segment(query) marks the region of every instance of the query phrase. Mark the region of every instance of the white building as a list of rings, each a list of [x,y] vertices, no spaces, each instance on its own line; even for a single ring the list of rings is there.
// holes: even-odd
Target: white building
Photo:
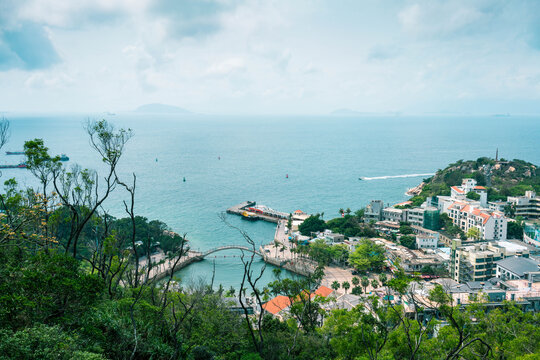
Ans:
[[[499,201],[501,200],[497,201],[488,202],[488,207],[490,211],[498,211],[504,213],[505,209],[505,207],[509,204],[505,201]]]
[[[490,213],[477,207],[464,202],[457,201],[447,208],[447,213],[455,225],[459,227],[465,232],[474,227],[478,229],[480,233],[480,239],[487,240],[506,240],[507,234],[507,220],[502,213],[495,211]]]
[[[478,186],[476,180],[471,178],[467,178],[462,180],[462,186],[451,186],[451,198],[457,200],[465,201],[468,200],[466,195],[470,192],[474,192],[480,196],[479,202],[482,207],[487,207],[487,189],[482,186]]]
[[[382,213],[384,206],[383,201],[381,200],[373,200],[366,206],[364,214],[364,222],[368,223],[372,221],[376,222],[382,220]]]
[[[416,237],[416,248],[419,249],[436,249],[438,245],[438,238],[434,236],[425,234],[418,234]]]
[[[526,191],[525,196],[515,197],[508,197],[507,199],[508,203],[514,207],[515,211],[515,216],[521,216],[525,218],[533,219],[540,218],[540,197],[537,197],[535,191]]]
[[[387,207],[382,210],[382,215],[383,221],[389,221],[398,223],[404,221],[405,221],[405,214],[404,210],[395,208],[393,207]]]

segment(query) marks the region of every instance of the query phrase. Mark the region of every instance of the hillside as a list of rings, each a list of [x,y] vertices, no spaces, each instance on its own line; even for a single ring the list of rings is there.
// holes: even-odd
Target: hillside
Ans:
[[[488,191],[488,201],[506,200],[507,196],[519,196],[524,195],[526,190],[533,190],[540,194],[540,171],[538,171],[538,166],[525,161],[516,159],[509,161],[502,159],[498,161],[486,157],[482,157],[475,160],[470,160],[466,161],[460,160],[455,163],[449,165],[444,169],[438,170],[434,176],[428,179],[424,179],[424,183],[418,196],[413,197],[414,202],[419,202],[429,196],[444,195],[450,195],[450,187],[460,185],[463,178],[472,178],[476,179],[479,185],[487,187]]]

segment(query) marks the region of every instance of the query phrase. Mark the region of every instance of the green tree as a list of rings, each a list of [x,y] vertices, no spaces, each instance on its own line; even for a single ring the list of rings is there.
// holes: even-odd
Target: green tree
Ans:
[[[379,287],[379,281],[378,283],[377,279],[372,279],[371,281],[371,285],[373,289],[375,289]]]
[[[402,235],[406,235],[414,233],[412,228],[409,224],[405,223],[402,223],[400,226],[399,231]]]
[[[402,235],[400,238],[400,244],[410,249],[415,249],[416,247],[416,237],[412,235]]]
[[[355,286],[359,285],[360,281],[361,280],[357,277],[355,275],[352,279],[352,284]]]
[[[480,231],[479,229],[475,227],[471,227],[467,232],[467,238],[476,240],[480,239],[481,236]]]
[[[385,286],[388,279],[387,280],[387,275],[385,273],[381,273],[380,275],[379,273],[379,280],[382,285]]]
[[[480,200],[480,195],[477,193],[473,191],[469,191],[466,195],[467,198],[472,200],[476,201]]]
[[[332,253],[330,245],[328,245],[324,239],[318,239],[310,243],[308,253],[311,258],[318,263],[324,266],[328,265],[332,260]]]
[[[335,291],[337,291],[340,287],[341,286],[339,282],[337,281],[333,281],[331,285],[331,288]]]
[[[353,267],[359,271],[364,272],[371,270],[377,271],[382,269],[384,265],[385,257],[385,251],[383,246],[379,245],[372,241],[363,238],[360,242],[355,251],[349,255],[349,262]]]
[[[522,240],[523,238],[524,226],[523,228],[522,222],[518,221],[508,221],[507,226],[507,238],[510,239],[518,239]]]
[[[369,286],[370,282],[368,277],[367,276],[363,276],[361,279],[361,285],[364,289],[364,292],[367,293],[367,287]]]
[[[321,219],[319,214],[317,214],[309,217],[301,224],[299,226],[299,230],[302,235],[306,236],[310,236],[312,232],[317,232],[325,230],[325,224],[324,220]]]
[[[342,287],[345,291],[346,294],[347,292],[350,287],[350,283],[347,281],[343,282],[341,285]]]
[[[362,293],[362,288],[359,286],[354,286],[351,292],[354,295],[361,295]]]

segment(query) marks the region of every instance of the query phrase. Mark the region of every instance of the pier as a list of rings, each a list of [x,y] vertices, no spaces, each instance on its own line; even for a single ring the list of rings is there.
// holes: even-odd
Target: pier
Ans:
[[[277,223],[281,220],[289,218],[289,213],[280,212],[263,205],[257,205],[255,201],[246,201],[231,207],[226,210],[227,213],[232,214],[238,215],[250,220],[262,220],[270,222]]]

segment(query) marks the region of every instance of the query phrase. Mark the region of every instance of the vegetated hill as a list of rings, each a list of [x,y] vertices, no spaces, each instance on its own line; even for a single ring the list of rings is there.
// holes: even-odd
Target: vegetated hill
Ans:
[[[482,157],[475,160],[470,160],[466,161],[460,160],[455,163],[451,164],[442,170],[438,170],[434,176],[424,180],[424,185],[420,194],[415,200],[419,201],[429,196],[444,195],[450,195],[450,186],[461,185],[462,179],[467,178],[473,178],[477,180],[478,185],[485,186],[488,190],[488,201],[506,200],[507,196],[519,196],[524,195],[526,190],[533,190],[540,194],[540,171],[536,165],[525,161],[516,159],[509,161],[502,159],[499,161],[486,157]]]
[[[137,112],[152,113],[164,113],[187,114],[191,114],[191,112],[185,109],[175,106],[163,104],[153,103],[155,104],[149,104],[143,105],[137,108],[136,110]]]

